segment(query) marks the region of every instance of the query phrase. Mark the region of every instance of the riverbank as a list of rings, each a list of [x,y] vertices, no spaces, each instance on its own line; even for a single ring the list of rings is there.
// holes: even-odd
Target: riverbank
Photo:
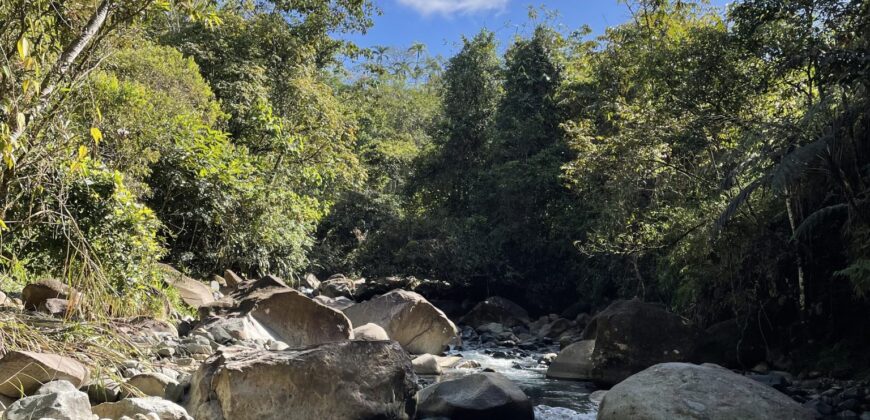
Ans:
[[[310,276],[293,288],[273,275],[249,281],[229,271],[209,285],[171,271],[171,283],[188,306],[196,308],[197,318],[178,315],[167,321],[145,318],[92,322],[74,319],[77,292],[48,281],[33,287],[25,294],[3,300],[4,357],[0,361],[0,390],[7,420],[41,417],[62,419],[135,417],[185,419],[308,418],[353,418],[387,416],[391,418],[456,418],[619,419],[627,412],[650,410],[652,417],[693,418],[691,414],[671,416],[687,407],[706,418],[730,418],[734,407],[743,407],[740,418],[851,418],[865,420],[870,416],[870,389],[867,382],[834,380],[822,377],[800,377],[758,364],[755,372],[733,371],[709,363],[728,364],[727,353],[710,354],[710,336],[660,307],[636,301],[619,301],[594,316],[580,312],[571,319],[555,314],[532,319],[522,306],[497,296],[463,309],[462,304],[443,301],[444,284],[407,278],[391,278],[368,281],[337,276],[322,282]],[[651,393],[648,401],[635,402],[628,396]],[[653,386],[644,379],[650,370],[658,369]]]

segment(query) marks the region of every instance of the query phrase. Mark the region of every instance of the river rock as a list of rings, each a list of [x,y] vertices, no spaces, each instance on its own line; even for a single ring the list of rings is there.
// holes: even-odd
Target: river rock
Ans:
[[[50,298],[41,303],[37,309],[40,312],[45,313],[54,317],[60,317],[58,318],[66,317],[70,313],[73,308],[73,304],[67,299],[54,298]]]
[[[276,341],[281,341],[293,348],[300,348],[320,344],[351,339],[353,338],[352,326],[347,317],[341,312],[321,304],[292,289],[270,288],[258,290],[247,296],[239,305],[244,309],[250,308],[250,315],[271,333]]]
[[[78,298],[78,292],[74,289],[60,281],[56,279],[43,279],[36,282],[26,285],[22,291],[22,297],[25,309],[30,310],[38,310],[48,299],[60,299],[69,300]]]
[[[265,342],[274,338],[270,332],[258,321],[249,314],[248,315],[233,317],[219,317],[210,319],[191,333],[202,331],[209,333],[218,343],[227,344],[233,340],[260,342]]]
[[[681,362],[693,360],[695,347],[703,333],[686,321],[656,305],[631,300],[615,302],[594,318],[583,332],[583,340],[570,345],[563,349],[548,369],[547,376],[554,378],[590,380],[606,386],[611,386],[640,371],[656,364],[667,362]]]
[[[143,395],[158,397],[171,401],[176,402],[180,400],[183,394],[183,387],[174,379],[160,373],[152,372],[148,373],[143,373],[136,375],[129,379],[126,383],[130,387],[138,389]]]
[[[510,328],[519,325],[528,325],[530,321],[527,311],[517,304],[505,298],[497,297],[491,297],[479,303],[468,313],[460,320],[461,324],[468,325],[476,328],[488,323],[498,323]]]
[[[147,397],[143,398],[127,398],[114,403],[105,403],[97,405],[92,408],[93,412],[101,418],[119,419],[125,416],[132,418],[138,418],[137,415],[149,415],[153,413],[161,420],[193,420],[184,408],[172,402],[156,397]]]
[[[209,286],[195,279],[186,276],[171,266],[164,264],[158,264],[164,273],[164,281],[177,290],[182,300],[188,305],[194,308],[198,308],[215,300],[213,292]]]
[[[592,356],[595,348],[595,340],[582,340],[569,345],[560,351],[555,358],[551,362],[546,375],[551,378],[570,379],[582,379],[586,380],[591,379],[594,375],[594,365],[592,360]]]
[[[188,408],[193,416],[199,419],[221,420],[346,419],[378,418],[409,419],[414,415],[414,395],[417,390],[416,378],[409,358],[397,343],[384,341],[344,341],[304,349],[273,352],[235,348],[226,348],[210,359],[194,374]]]
[[[412,365],[415,373],[422,375],[439,375],[443,372],[437,358],[430,354],[425,354],[412,359]]]
[[[442,312],[417,293],[401,290],[396,290],[376,298],[347,308],[344,312],[354,325],[363,325],[369,323],[373,323],[382,327],[391,339],[399,342],[406,351],[413,354],[441,354],[450,344],[459,342],[458,330],[451,320]]]
[[[730,419],[757,420],[769,419],[812,420],[814,415],[787,396],[771,388],[715,365],[697,365],[682,363],[666,363],[654,366],[630,377],[612,388],[603,398],[598,416],[598,420],[613,420],[634,419],[643,420],[666,419],[678,420],[701,419],[721,420]]]
[[[575,326],[572,322],[563,318],[559,318],[549,323],[541,328],[536,334],[540,337],[547,337],[553,339],[559,338],[562,334],[568,331]]]
[[[226,269],[223,277],[227,288],[232,290],[237,288],[246,281],[243,278],[230,269]]]
[[[163,337],[178,338],[179,334],[178,330],[175,325],[165,320],[161,320],[146,316],[139,316],[130,318],[125,321],[114,324],[114,328],[123,333],[123,334],[143,336],[151,338],[157,337],[159,338]]]
[[[68,420],[90,420],[92,416],[91,407],[87,394],[78,390],[76,386],[67,381],[53,381],[41,386],[35,395],[20,399],[9,406],[2,416],[2,420],[22,420],[41,419]]]
[[[342,296],[348,298],[353,298],[356,287],[356,285],[354,281],[342,275],[334,275],[325,281],[321,282],[317,290],[318,294],[326,296],[326,297],[335,298]]]
[[[307,273],[301,280],[301,286],[309,288],[313,290],[317,290],[322,282],[312,273]]]
[[[497,373],[478,373],[432,385],[420,391],[418,395],[418,418],[442,418],[456,420],[473,419],[528,420],[534,419],[532,404],[520,388],[502,375]]]
[[[291,289],[284,280],[274,275],[266,275],[257,280],[245,282],[245,283],[239,286],[238,291],[233,295],[239,299],[244,296],[246,296],[258,290],[278,288],[276,289]]]
[[[384,329],[378,325],[373,323],[369,323],[353,329],[355,340],[372,341],[385,341],[390,339],[388,335]]]
[[[43,383],[56,380],[65,380],[71,382],[75,387],[79,387],[88,380],[89,373],[87,368],[76,360],[66,357],[53,354],[18,351],[10,351],[0,361],[0,394],[10,397],[18,397],[22,394],[30,395],[37,391]]]

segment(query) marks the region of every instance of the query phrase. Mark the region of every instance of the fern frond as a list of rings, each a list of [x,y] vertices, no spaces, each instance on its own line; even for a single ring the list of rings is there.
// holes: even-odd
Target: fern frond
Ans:
[[[854,285],[856,294],[862,297],[867,297],[870,293],[870,259],[859,259],[846,268],[835,272],[833,276],[848,278]]]

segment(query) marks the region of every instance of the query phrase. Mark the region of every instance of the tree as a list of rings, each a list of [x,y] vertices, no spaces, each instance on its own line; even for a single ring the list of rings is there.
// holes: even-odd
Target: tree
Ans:
[[[501,95],[500,78],[500,65],[496,52],[495,38],[493,32],[483,31],[472,39],[465,39],[463,49],[448,62],[443,80],[444,86],[443,108],[444,120],[436,140],[437,150],[429,157],[430,161],[422,163],[422,167],[417,176],[428,205],[443,205],[449,215],[462,215],[469,211],[469,199],[480,171],[483,167],[486,148],[491,138],[497,103]]]

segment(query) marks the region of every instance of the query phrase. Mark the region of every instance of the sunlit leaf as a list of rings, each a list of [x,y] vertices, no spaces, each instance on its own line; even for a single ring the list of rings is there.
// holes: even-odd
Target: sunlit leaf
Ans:
[[[22,37],[17,44],[17,49],[21,60],[25,60],[29,55],[31,46],[29,41],[26,37]]]
[[[99,144],[103,137],[103,136],[100,129],[96,127],[92,127],[90,130],[90,133],[92,137],[96,144]]]

